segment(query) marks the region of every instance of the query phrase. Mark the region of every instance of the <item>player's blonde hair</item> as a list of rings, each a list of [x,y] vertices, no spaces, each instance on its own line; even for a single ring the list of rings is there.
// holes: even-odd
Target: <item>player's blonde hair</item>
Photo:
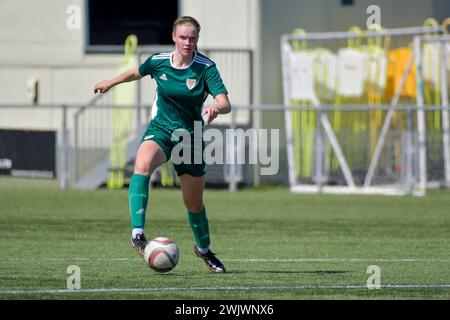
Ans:
[[[190,16],[184,16],[177,18],[173,24],[173,33],[175,33],[176,29],[177,26],[180,25],[187,24],[191,24],[195,27],[197,31],[197,35],[199,35],[201,27],[198,21],[194,18]]]

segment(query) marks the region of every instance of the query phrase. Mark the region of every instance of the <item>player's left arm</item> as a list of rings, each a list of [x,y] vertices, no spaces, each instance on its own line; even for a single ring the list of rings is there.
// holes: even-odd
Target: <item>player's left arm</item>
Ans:
[[[214,97],[216,103],[213,104],[208,106],[203,110],[203,114],[204,114],[206,119],[205,122],[206,125],[210,124],[219,114],[226,114],[230,112],[231,110],[231,105],[227,94],[223,93],[216,95],[215,99]]]

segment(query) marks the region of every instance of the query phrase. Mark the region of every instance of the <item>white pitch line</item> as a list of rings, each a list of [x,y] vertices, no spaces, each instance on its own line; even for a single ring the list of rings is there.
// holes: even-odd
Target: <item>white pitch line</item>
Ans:
[[[79,257],[74,257],[70,258],[45,258],[45,260],[56,261],[68,261],[66,260],[75,261],[127,261],[140,260],[140,259],[136,257],[134,258],[99,258]]]
[[[262,263],[266,262],[281,263],[291,263],[314,262],[450,262],[450,259],[428,258],[361,258],[289,258],[285,259],[281,258],[271,258],[267,259],[251,258],[245,259],[235,258],[237,259],[229,258],[231,259],[224,258],[223,261],[234,262],[249,262]],[[72,260],[75,261],[126,261],[141,260],[138,258],[99,258],[77,257],[71,258],[45,258],[45,260],[60,261]]]
[[[264,262],[285,263],[318,262],[450,262],[450,259],[437,259],[433,258],[429,259],[425,258],[396,258],[389,259],[381,258],[375,258],[371,259],[367,258],[293,258],[291,259],[222,259],[223,261],[236,262]]]
[[[269,258],[265,259],[253,258],[244,259],[238,258],[229,258],[231,259],[224,258],[223,261],[228,262],[237,262],[260,263],[296,263],[319,262],[401,262],[399,263],[408,262],[450,262],[450,259],[436,258],[285,258]],[[46,258],[26,258],[27,261],[33,260],[58,261],[137,261],[142,259],[135,257],[109,258],[77,257],[50,257]],[[3,260],[25,260],[25,258],[16,258],[6,258]]]
[[[136,256],[132,258],[127,257],[121,258],[106,258],[108,257],[103,258],[81,257],[57,257],[59,258],[54,257],[40,258],[24,258],[16,257],[2,258],[4,262],[5,260],[20,261],[24,260],[29,261],[137,261],[142,259]]]
[[[77,293],[100,293],[123,292],[148,292],[171,291],[233,291],[284,290],[298,290],[321,289],[367,289],[367,286],[359,285],[298,285],[294,286],[256,286],[252,287],[238,286],[203,287],[173,287],[151,288],[103,288],[81,289],[77,290],[61,289],[26,290],[10,290],[0,291],[0,294],[54,294]],[[401,285],[389,284],[387,285],[381,285],[380,289],[450,289],[450,284],[443,284]]]

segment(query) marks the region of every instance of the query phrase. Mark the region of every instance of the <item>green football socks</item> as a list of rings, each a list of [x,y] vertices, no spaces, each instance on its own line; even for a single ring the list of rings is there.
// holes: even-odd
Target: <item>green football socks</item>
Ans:
[[[129,204],[131,220],[131,225],[133,229],[140,228],[144,229],[146,212],[148,202],[148,198],[149,184],[150,177],[138,174],[133,174],[131,180],[129,188]]]
[[[150,177],[138,174],[133,174],[131,180],[129,188],[129,204],[132,229],[143,229],[145,224],[146,211],[148,202],[149,184]],[[196,213],[192,212],[188,212],[188,219],[194,235],[196,246],[200,249],[207,249],[210,244],[210,240],[208,220],[206,214],[205,207],[200,212]]]
[[[208,220],[206,216],[206,212],[204,206],[202,210],[198,213],[188,212],[188,217],[192,230],[193,230],[196,246],[201,249],[205,249],[209,247],[210,243]]]

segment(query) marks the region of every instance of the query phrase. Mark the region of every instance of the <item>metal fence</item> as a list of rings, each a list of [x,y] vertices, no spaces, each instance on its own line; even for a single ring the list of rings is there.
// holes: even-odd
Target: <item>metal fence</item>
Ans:
[[[216,133],[221,132],[223,139],[222,147],[224,163],[207,165],[210,183],[225,186],[232,191],[237,190],[240,185],[252,185],[255,181],[288,185],[288,177],[286,133],[283,125],[278,126],[274,123],[258,128],[240,125],[233,120],[228,126],[210,126],[208,130],[216,129]],[[100,162],[106,162],[106,173],[108,169],[108,159],[112,141],[111,136],[110,117],[105,117],[105,112],[111,113],[119,107],[105,104],[93,106],[61,105],[40,105],[40,113],[48,110],[57,111],[59,127],[55,129],[57,133],[57,158],[58,170],[57,175],[62,189],[73,187],[78,180]],[[417,177],[418,137],[412,126],[399,126],[396,130],[391,130],[384,146],[382,156],[376,168],[372,185],[381,187],[394,181],[406,181],[410,184],[418,183]],[[362,185],[363,181],[361,173],[368,169],[370,158],[363,156],[368,154],[364,152],[370,145],[370,138],[367,132],[361,131],[358,136],[343,131],[336,137],[349,160],[356,185]],[[430,130],[427,135],[427,183],[433,182],[446,187],[444,170],[448,164],[443,156],[443,146],[434,142],[441,139]],[[337,110],[335,106],[323,106],[318,109],[313,107],[272,105],[252,105],[248,106],[234,106],[234,110],[246,111],[257,110],[275,119],[282,119],[285,112],[299,113],[302,117],[314,113],[317,118],[320,112],[330,115]],[[262,158],[257,156],[258,163],[250,162],[250,154],[266,146],[265,155],[278,154],[272,160],[278,163],[272,163],[277,170],[272,174],[264,175],[260,168],[268,168],[268,162],[262,163]],[[261,140],[252,141],[248,129],[265,130],[269,136],[272,129],[279,129],[276,143],[262,143]],[[327,184],[345,185],[345,180],[339,168],[337,170],[323,171],[321,183],[325,188]],[[360,112],[362,116],[375,111],[387,112],[391,106],[351,106],[340,106],[342,112]],[[396,110],[398,114],[398,121],[405,121],[410,113],[413,119],[419,110],[417,106],[398,106]],[[33,110],[36,106],[24,105],[0,105],[0,113]],[[137,149],[137,144],[140,138],[138,130],[133,130],[128,151],[133,157]],[[244,131],[245,140],[227,139],[226,129],[232,133],[239,129]],[[103,136],[103,140],[91,141],[92,127],[85,130],[83,125],[96,124],[96,135]],[[425,106],[426,116],[436,111],[449,111],[449,107]],[[138,107],[123,106],[127,110],[147,109],[151,107],[143,105]],[[236,159],[244,153],[243,162],[239,163]],[[313,159],[313,173],[317,162]],[[90,111],[85,112],[80,115],[83,108]],[[318,131],[314,130],[312,136],[316,135]],[[100,117],[97,112],[102,112]],[[397,153],[397,148],[402,151]]]

